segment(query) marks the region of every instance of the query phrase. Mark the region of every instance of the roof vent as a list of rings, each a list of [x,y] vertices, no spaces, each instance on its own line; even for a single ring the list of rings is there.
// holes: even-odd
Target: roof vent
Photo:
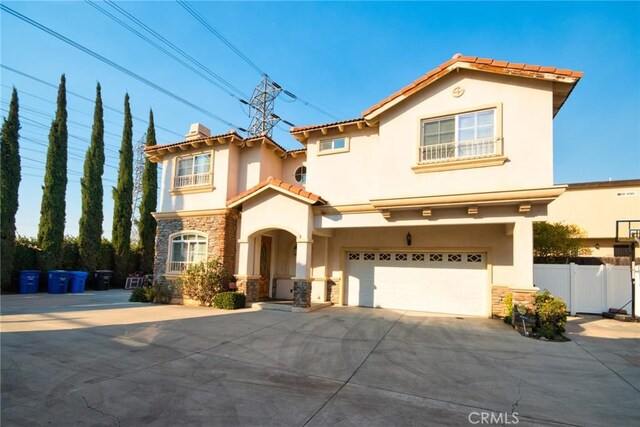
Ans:
[[[194,123],[190,125],[189,132],[185,136],[186,140],[191,140],[203,137],[210,137],[211,133],[209,129],[203,125],[199,123]]]
[[[460,54],[462,53],[457,53],[453,55],[452,59],[456,59],[464,55]]]

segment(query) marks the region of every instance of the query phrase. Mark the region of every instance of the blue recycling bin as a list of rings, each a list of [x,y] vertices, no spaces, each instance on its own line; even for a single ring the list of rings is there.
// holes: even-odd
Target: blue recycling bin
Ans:
[[[48,293],[53,294],[63,294],[67,292],[68,287],[71,275],[67,271],[63,270],[52,270],[48,272]]]
[[[19,274],[19,291],[21,294],[38,293],[40,271],[36,270],[22,270]]]
[[[71,276],[68,289],[70,293],[80,293],[84,292],[85,286],[86,281],[88,276],[88,272],[80,271],[73,271],[69,272],[70,276]]]

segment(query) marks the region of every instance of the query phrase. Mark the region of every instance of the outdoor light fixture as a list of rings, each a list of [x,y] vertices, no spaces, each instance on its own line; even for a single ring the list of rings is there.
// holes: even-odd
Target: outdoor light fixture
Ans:
[[[406,241],[408,246],[411,246],[412,242],[412,237],[409,231],[406,236]]]
[[[599,250],[600,248],[600,247],[599,243],[596,243],[595,246],[596,250]]]

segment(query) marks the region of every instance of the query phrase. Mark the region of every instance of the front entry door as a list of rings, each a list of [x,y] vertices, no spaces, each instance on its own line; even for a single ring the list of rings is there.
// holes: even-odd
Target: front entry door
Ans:
[[[260,262],[259,296],[259,298],[269,297],[270,270],[271,260],[271,252],[272,238],[268,236],[262,236],[261,239]]]

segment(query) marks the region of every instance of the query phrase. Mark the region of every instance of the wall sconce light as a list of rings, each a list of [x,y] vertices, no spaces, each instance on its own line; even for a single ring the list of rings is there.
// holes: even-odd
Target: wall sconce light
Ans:
[[[409,231],[406,236],[406,238],[407,246],[411,246],[412,242],[412,237]]]
[[[596,243],[595,245],[595,249],[598,250],[600,249],[600,247],[599,243]]]

